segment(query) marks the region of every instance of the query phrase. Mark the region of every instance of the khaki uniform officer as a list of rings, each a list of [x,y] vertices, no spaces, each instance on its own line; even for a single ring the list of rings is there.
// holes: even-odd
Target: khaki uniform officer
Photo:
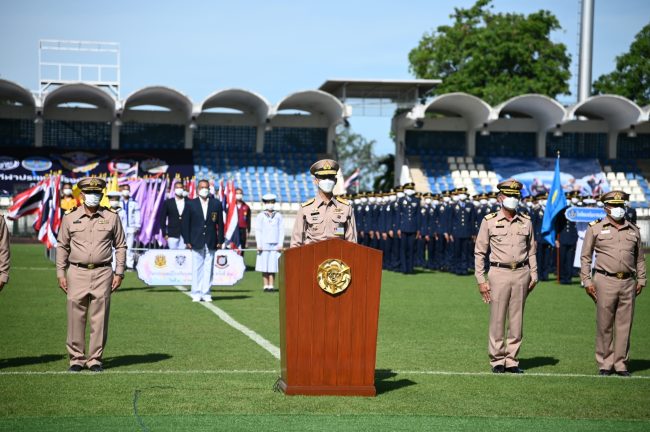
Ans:
[[[67,311],[68,319],[67,348],[70,364],[69,372],[79,372],[85,364],[93,372],[102,372],[102,356],[107,337],[110,300],[110,294],[119,287],[124,276],[126,249],[124,230],[117,214],[112,210],[99,206],[105,184],[105,180],[94,178],[84,178],[78,183],[84,197],[84,206],[68,211],[63,218],[58,236],[57,253],[57,275],[61,289],[67,293]],[[85,334],[87,315],[90,320],[90,344],[87,358],[85,354]],[[115,274],[111,268],[113,249],[115,247]]]
[[[498,198],[503,208],[499,211],[486,215],[481,223],[475,246],[475,274],[483,300],[490,305],[489,343],[488,350],[493,373],[524,373],[519,367],[518,355],[523,337],[523,315],[526,298],[537,282],[536,244],[533,227],[529,216],[517,212],[522,184],[515,180],[507,180],[497,185],[499,192]],[[485,273],[485,260],[489,251],[490,268],[487,277]],[[507,341],[504,332],[506,327],[506,316],[508,320]]]
[[[314,163],[309,169],[314,178],[314,183],[319,187],[317,196],[302,204],[296,216],[291,239],[290,247],[300,246],[336,237],[353,242],[357,242],[356,226],[353,207],[350,202],[345,199],[333,196],[333,190],[336,183],[336,176],[339,166],[335,160],[325,159]]]
[[[581,278],[583,285],[596,304],[596,357],[600,375],[611,375],[613,370],[620,376],[630,376],[627,368],[629,347],[635,299],[641,292],[646,283],[646,267],[639,228],[625,218],[625,201],[629,198],[626,193],[619,191],[612,191],[601,197],[608,217],[590,223],[586,231],[581,253]],[[592,279],[592,257],[594,250],[596,254],[595,272]]]
[[[0,290],[2,290],[4,286],[8,281],[10,265],[10,237],[8,229],[5,221],[4,216],[0,215]]]

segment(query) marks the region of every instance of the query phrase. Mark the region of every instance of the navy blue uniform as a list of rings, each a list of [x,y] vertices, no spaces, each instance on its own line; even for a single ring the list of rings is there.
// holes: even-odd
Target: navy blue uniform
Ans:
[[[470,266],[470,261],[472,245],[472,237],[474,234],[474,226],[475,212],[473,204],[459,201],[452,206],[451,218],[452,222],[451,234],[453,237],[453,272],[458,275],[466,275]]]
[[[428,232],[428,206],[425,204],[420,206],[420,218],[419,220],[420,224],[418,230],[420,234],[419,238],[416,238],[416,253],[414,261],[415,266],[420,267],[426,267],[426,255],[427,243],[425,237],[429,235]]]
[[[397,228],[401,231],[400,242],[400,271],[406,274],[413,273],[414,265],[415,241],[420,222],[420,207],[419,200],[411,196],[406,196],[398,200]]]
[[[545,210],[541,205],[533,208],[531,214],[531,221],[533,225],[534,235],[537,242],[537,252],[538,280],[544,281],[548,280],[548,276],[550,271],[553,258],[554,247],[546,242],[542,237],[542,226]]]
[[[575,223],[567,220],[565,216],[566,209],[556,217],[556,231],[558,234],[560,246],[560,268],[558,269],[559,273],[560,283],[565,284],[570,284],[573,273],[573,266],[576,250],[576,246],[578,239],[578,235]]]

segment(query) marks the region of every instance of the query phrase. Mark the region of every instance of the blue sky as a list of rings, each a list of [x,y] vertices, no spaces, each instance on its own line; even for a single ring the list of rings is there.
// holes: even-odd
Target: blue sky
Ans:
[[[138,88],[150,85],[166,85],[179,90],[197,102],[219,88],[238,87],[260,92],[273,104],[294,91],[317,88],[328,78],[412,79],[408,69],[407,53],[416,46],[423,33],[448,22],[454,7],[470,7],[474,0],[384,1],[229,1],[133,1],[114,0],[110,2],[72,1],[4,1],[0,9],[0,77],[15,81],[33,90],[38,86],[38,39],[98,40],[120,42],[122,98]],[[650,0],[595,0],[593,79],[614,69],[615,57],[627,50],[635,35],[648,21],[650,14]],[[579,0],[493,0],[494,11],[528,13],[547,8],[559,18],[563,30],[552,35],[554,40],[565,43],[573,59],[571,87],[572,96],[560,98],[565,105],[575,100],[577,76]],[[390,118],[358,117],[352,116],[351,121],[354,130],[377,142],[376,153],[393,152],[393,145],[388,137]]]

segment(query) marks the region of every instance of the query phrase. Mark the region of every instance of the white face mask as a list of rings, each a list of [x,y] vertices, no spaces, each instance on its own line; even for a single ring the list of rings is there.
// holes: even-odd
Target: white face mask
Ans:
[[[491,204],[495,204],[497,201],[497,199],[495,198],[489,198],[488,202]]]
[[[92,207],[96,207],[99,205],[102,196],[99,194],[85,194],[84,197],[84,201],[85,205],[92,208]]]
[[[533,206],[533,203],[529,201],[530,202],[526,202],[526,206],[530,208],[531,207]]]
[[[184,190],[181,188],[175,188],[175,195],[178,197],[183,197],[184,195]]]
[[[333,190],[336,182],[334,180],[328,179],[321,179],[323,180],[319,180],[318,185],[321,190],[325,193],[331,193]]]
[[[604,204],[600,201],[599,200],[596,204],[597,206],[602,208],[603,206],[604,208]]]
[[[390,195],[389,197],[389,201],[391,202],[395,202],[397,199],[397,195]]]
[[[453,201],[456,202],[459,200],[459,196],[457,195],[453,195],[452,198]]]
[[[433,205],[437,205],[439,204],[439,200],[433,200],[432,203]]]
[[[404,192],[397,192],[397,198],[402,198],[406,195],[405,194]]]
[[[376,198],[374,197],[369,197],[369,201],[370,203],[374,203],[376,200]]]
[[[447,203],[450,202],[450,197],[446,196],[444,197],[443,198],[443,202]]]
[[[415,190],[413,189],[405,189],[404,192],[406,195],[411,196],[415,194]]]
[[[264,210],[269,211],[273,211],[275,208],[275,204],[273,203],[265,203],[264,206]]]
[[[353,200],[354,204],[360,204],[361,202],[361,200],[359,199],[355,199]]]
[[[619,221],[623,219],[625,215],[625,209],[621,207],[615,207],[610,209],[610,215],[615,221]]]
[[[481,205],[485,205],[489,202],[485,199],[482,199],[479,201]]]
[[[519,204],[519,200],[515,197],[505,197],[503,201],[503,206],[508,209],[511,210],[515,210]]]
[[[241,201],[243,199],[243,195],[241,194],[236,194],[236,200]]]
[[[576,198],[571,198],[571,202],[572,204],[576,204],[580,201]]]
[[[424,200],[426,204],[431,204],[432,200],[429,198],[427,198]]]
[[[118,208],[120,204],[119,201],[111,200],[110,199],[109,203],[112,208]]]
[[[460,194],[459,196],[459,200],[464,201],[467,199],[467,195],[465,194]]]
[[[72,189],[66,188],[64,189],[63,190],[63,194],[66,196],[71,196],[72,194]]]
[[[208,197],[210,193],[208,188],[201,188],[198,193],[200,197],[205,198],[207,198]]]
[[[130,195],[130,191],[128,190],[122,190],[121,193],[124,198],[128,198]]]
[[[366,203],[368,200],[368,199],[364,197],[360,199],[361,204],[362,203]]]
[[[541,206],[545,206],[547,202],[547,200],[541,200],[540,203]]]
[[[214,186],[210,186],[209,189],[209,193],[214,195],[216,190],[215,190]]]

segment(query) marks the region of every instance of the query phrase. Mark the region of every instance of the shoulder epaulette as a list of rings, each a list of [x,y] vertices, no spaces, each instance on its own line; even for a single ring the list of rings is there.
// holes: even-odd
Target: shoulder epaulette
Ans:
[[[311,204],[315,201],[315,198],[313,198],[307,201],[302,203],[301,206],[304,207],[305,207]]]
[[[77,207],[75,206],[71,208],[65,212],[65,215],[67,215],[71,213],[77,209]]]
[[[118,210],[114,208],[110,207],[104,207],[108,210],[116,214],[117,214],[117,212]]]
[[[589,226],[593,226],[599,223],[599,221],[600,223],[602,219],[598,219],[596,220],[595,220],[589,223]]]
[[[490,213],[485,216],[484,219],[489,220],[497,216],[498,212],[492,212],[494,213]]]
[[[348,200],[341,197],[336,197],[337,201],[338,201],[343,204],[346,205],[350,205]]]
[[[531,219],[530,215],[529,215],[526,213],[520,213],[521,216],[527,219]]]

